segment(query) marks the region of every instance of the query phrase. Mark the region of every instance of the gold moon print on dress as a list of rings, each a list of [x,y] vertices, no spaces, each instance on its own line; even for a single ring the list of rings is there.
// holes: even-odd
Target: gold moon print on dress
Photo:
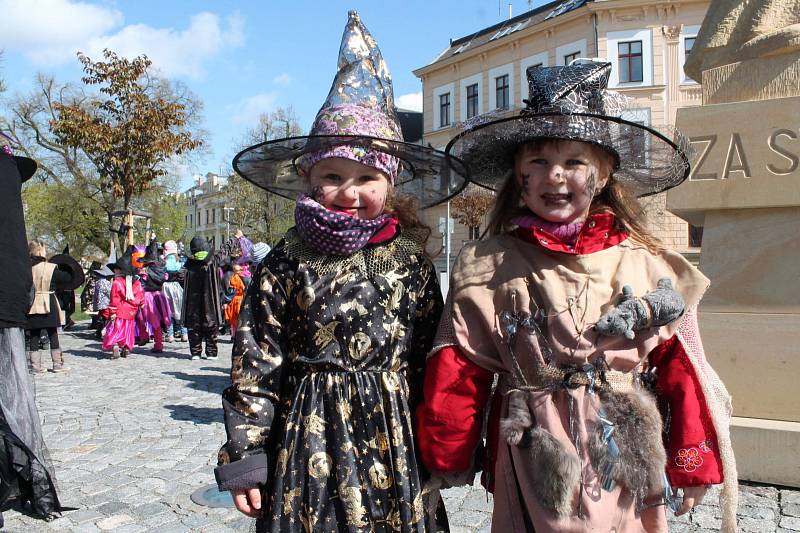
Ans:
[[[362,360],[370,353],[372,341],[369,336],[362,332],[356,332],[352,337],[349,344],[349,351],[352,358],[358,361]]]
[[[327,478],[331,471],[332,460],[330,455],[324,452],[317,452],[310,457],[308,463],[308,472],[313,478],[318,479]]]
[[[387,392],[395,392],[400,389],[400,385],[398,382],[396,374],[393,372],[384,372],[381,376],[382,381],[384,388]]]
[[[369,470],[370,481],[375,488],[385,490],[391,487],[393,482],[391,475],[384,464],[376,461]]]

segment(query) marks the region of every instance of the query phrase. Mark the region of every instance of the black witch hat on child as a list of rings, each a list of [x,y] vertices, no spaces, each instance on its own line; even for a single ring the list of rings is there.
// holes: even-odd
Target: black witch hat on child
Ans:
[[[154,238],[152,238],[146,249],[145,254],[140,260],[143,264],[150,264],[159,262],[160,259],[158,251],[158,241]]]
[[[111,270],[117,269],[121,270],[122,274],[126,276],[132,276],[134,272],[132,261],[132,255],[134,248],[131,244],[125,251],[123,255],[118,259],[114,262],[107,265]]]
[[[648,117],[635,109],[633,100],[607,88],[612,64],[604,62],[583,62],[567,66],[545,67],[532,67],[527,70],[529,97],[525,102],[526,106],[518,116],[495,120],[492,114],[483,115],[466,123],[464,131],[449,142],[446,152],[461,159],[469,168],[472,182],[497,191],[513,171],[515,153],[520,144],[546,138],[585,142],[597,145],[612,155],[615,165],[612,176],[638,197],[659,193],[678,185],[688,177],[690,147],[688,138],[671,126],[655,127],[646,125]]]

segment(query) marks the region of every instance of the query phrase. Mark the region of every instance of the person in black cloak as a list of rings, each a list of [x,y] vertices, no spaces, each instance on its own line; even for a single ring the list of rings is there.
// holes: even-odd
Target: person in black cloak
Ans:
[[[184,319],[183,325],[189,329],[188,336],[192,360],[203,358],[215,359],[217,355],[217,346],[216,341],[220,325],[224,324],[220,300],[220,267],[230,260],[231,253],[238,244],[236,238],[231,238],[223,244],[220,250],[214,253],[210,244],[203,236],[197,235],[190,241],[190,251],[192,255],[185,264],[185,282],[182,315]],[[203,342],[205,342],[205,354],[203,354]]]
[[[92,314],[90,329],[94,330],[98,329],[98,321],[102,319],[97,312],[98,310],[93,307],[95,288],[97,281],[101,277],[96,273],[103,265],[98,261],[92,261],[87,273],[85,284],[80,296],[81,310],[85,313]]]
[[[64,330],[69,331],[75,324],[71,317],[76,308],[75,301],[75,294],[74,289],[62,290],[57,289],[56,294],[61,308],[64,315]],[[61,255],[70,256],[69,245],[66,245]]]
[[[34,294],[21,195],[21,185],[36,171],[36,163],[28,158],[13,156],[9,148],[4,147],[0,156],[0,227],[5,228],[0,234],[0,269],[4,274],[0,279],[0,382],[0,527],[4,526],[2,512],[12,508],[19,509],[43,518],[51,518],[64,509],[59,500],[53,466],[43,439],[35,398],[33,381],[28,371],[25,352],[25,335],[26,315]]]

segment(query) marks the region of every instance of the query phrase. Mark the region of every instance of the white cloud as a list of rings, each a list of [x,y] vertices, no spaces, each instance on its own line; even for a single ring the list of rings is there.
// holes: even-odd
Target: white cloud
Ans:
[[[283,73],[273,78],[272,83],[276,85],[281,85],[286,86],[292,83],[292,77],[287,73]]]
[[[235,104],[228,106],[227,110],[232,124],[239,126],[252,127],[256,125],[261,114],[274,110],[278,96],[277,92],[269,92],[267,93],[260,93],[250,97],[246,98]]]
[[[404,94],[396,98],[395,103],[396,107],[402,109],[421,112],[423,111],[423,102],[422,91]]]
[[[100,58],[103,49],[108,48],[125,57],[133,57],[145,53],[153,62],[154,66],[168,76],[182,76],[198,78],[205,74],[204,63],[225,49],[242,46],[244,42],[244,18],[237,12],[222,21],[218,15],[206,11],[191,16],[187,29],[157,28],[144,24],[128,25],[120,28],[124,21],[122,12],[73,0],[38,0],[36,11],[32,13],[30,1],[21,0],[0,0],[0,32],[4,48],[21,50],[34,63],[52,65],[74,60],[76,51],[81,51],[93,58]]]
[[[3,48],[22,50],[28,58],[39,64],[57,64],[74,58],[75,52],[89,40],[112,30],[123,22],[123,16],[121,12],[101,6],[67,0],[39,0],[33,10],[30,0],[0,0],[0,32]]]
[[[243,20],[239,14],[228,17],[224,28],[218,15],[206,12],[191,16],[189,28],[181,31],[170,28],[155,28],[145,25],[129,25],[114,35],[97,37],[90,41],[88,52],[91,57],[100,56],[103,49],[108,48],[126,57],[133,57],[140,54],[146,54],[153,62],[154,66],[169,76],[186,76],[192,78],[199,78],[205,74],[204,67],[205,61],[216,55],[225,47],[235,47],[243,45]]]

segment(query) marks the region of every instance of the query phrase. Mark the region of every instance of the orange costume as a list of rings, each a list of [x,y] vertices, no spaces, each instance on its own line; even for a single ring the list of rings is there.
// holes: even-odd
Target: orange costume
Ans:
[[[234,335],[237,328],[239,317],[241,304],[243,299],[245,287],[244,283],[240,275],[234,274],[230,279],[230,288],[234,290],[234,294],[231,300],[227,305],[224,312],[224,317],[231,327],[231,334]]]

